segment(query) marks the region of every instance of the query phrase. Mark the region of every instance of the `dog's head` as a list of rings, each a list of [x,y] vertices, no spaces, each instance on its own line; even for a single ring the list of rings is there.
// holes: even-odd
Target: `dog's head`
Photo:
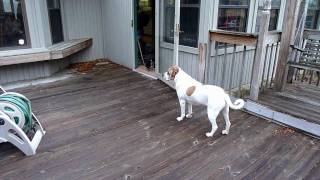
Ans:
[[[165,80],[169,81],[170,80],[174,80],[176,76],[179,72],[180,68],[176,65],[172,66],[167,70],[169,71],[165,72],[163,76]]]

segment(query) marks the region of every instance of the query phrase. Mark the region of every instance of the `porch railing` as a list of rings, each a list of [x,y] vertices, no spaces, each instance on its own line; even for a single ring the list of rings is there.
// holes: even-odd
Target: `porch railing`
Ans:
[[[208,52],[208,57],[205,64],[203,82],[220,86],[234,96],[243,97],[250,97],[252,87],[258,85],[258,93],[268,88],[272,87],[278,58],[278,47],[280,43],[281,32],[269,32],[265,39],[265,45],[259,47],[264,49],[264,56],[257,54],[257,51],[262,52],[258,47],[259,43],[259,38],[258,34],[242,33],[226,31],[210,31],[210,36],[208,44],[209,49]],[[262,72],[257,72],[255,65],[258,57],[264,57],[260,60],[262,63],[262,68],[258,69]],[[259,84],[252,84],[254,83],[253,79],[258,77],[256,76],[261,76]]]
[[[199,74],[200,79],[202,82],[215,84],[223,87],[227,91],[233,95],[242,97],[247,96],[253,100],[257,100],[260,92],[273,85],[278,57],[278,48],[281,38],[281,32],[268,32],[270,17],[271,1],[269,0],[264,2],[264,7],[259,11],[260,19],[259,33],[257,34],[244,33],[225,31],[209,31],[209,40],[207,44],[208,48],[208,52],[206,56],[206,60],[203,60],[204,55],[200,53]],[[211,72],[215,73],[220,72],[220,81],[213,81],[212,76],[218,75]],[[222,61],[222,65],[218,66],[218,61]],[[212,69],[211,62],[215,63]]]

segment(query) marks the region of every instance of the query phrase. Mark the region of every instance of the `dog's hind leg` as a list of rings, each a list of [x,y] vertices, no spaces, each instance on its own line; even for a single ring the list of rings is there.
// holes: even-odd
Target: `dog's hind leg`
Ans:
[[[212,127],[211,131],[206,133],[207,138],[208,137],[212,137],[213,136],[215,132],[218,128],[216,121],[217,117],[219,113],[220,112],[216,110],[218,109],[213,109],[208,107],[207,110],[209,120],[212,126]]]
[[[227,104],[224,108],[222,114],[223,112],[224,121],[225,119],[225,128],[226,129],[222,130],[222,134],[226,135],[230,132],[229,131],[231,124],[229,118],[229,107]]]
[[[185,115],[185,111],[186,101],[182,99],[179,99],[180,106],[181,110],[181,114],[180,117],[175,118],[179,121],[182,121],[184,119]]]
[[[185,116],[188,118],[192,118],[192,112],[193,114],[192,108],[192,104],[191,103],[187,103],[188,109],[188,114]]]

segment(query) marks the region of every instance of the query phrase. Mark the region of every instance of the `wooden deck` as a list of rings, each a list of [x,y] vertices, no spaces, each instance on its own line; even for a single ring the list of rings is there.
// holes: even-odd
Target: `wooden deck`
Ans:
[[[31,179],[35,180],[52,179],[269,179],[316,179],[320,177],[320,141],[290,130],[240,111],[231,111],[230,117],[232,122],[231,131],[227,137],[220,134],[224,123],[219,116],[219,128],[213,138],[206,138],[205,134],[210,128],[204,108],[195,108],[195,112],[193,119],[180,122],[175,120],[179,110],[175,92],[163,83],[156,80],[151,80],[127,69],[113,64],[98,66],[90,73],[66,80],[17,90],[31,98],[33,105],[33,109],[45,126],[47,133],[40,145],[37,156],[26,157],[10,144],[0,144],[0,179]]]
[[[260,95],[259,99],[259,103],[267,106],[273,109],[296,117],[301,118],[314,123],[320,124],[320,87],[319,87],[305,83],[299,83],[295,82],[294,84],[288,84],[283,92],[276,92],[268,90]]]

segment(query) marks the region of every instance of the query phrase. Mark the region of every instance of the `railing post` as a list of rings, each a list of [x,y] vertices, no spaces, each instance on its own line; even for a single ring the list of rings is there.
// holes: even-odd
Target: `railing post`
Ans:
[[[262,3],[263,10],[259,11],[260,17],[259,35],[258,40],[253,67],[252,75],[250,93],[250,99],[255,100],[257,100],[259,95],[259,90],[262,79],[262,74],[264,61],[266,50],[266,41],[268,34],[268,30],[270,18],[271,0],[262,0],[259,2]]]
[[[302,0],[288,0],[290,1],[286,1],[286,9],[284,18],[285,24],[283,27],[280,46],[279,55],[279,59],[277,65],[275,79],[275,87],[274,85],[275,90],[280,91],[284,88],[287,78],[288,73],[288,69],[286,67],[288,59],[290,52],[290,45],[293,44],[293,41],[296,29],[297,20],[300,4]]]

